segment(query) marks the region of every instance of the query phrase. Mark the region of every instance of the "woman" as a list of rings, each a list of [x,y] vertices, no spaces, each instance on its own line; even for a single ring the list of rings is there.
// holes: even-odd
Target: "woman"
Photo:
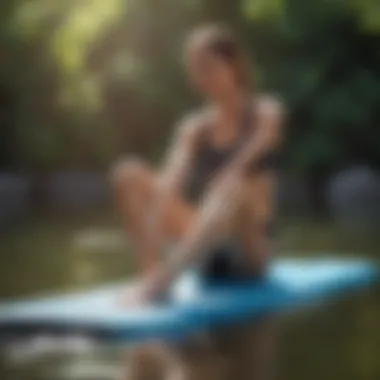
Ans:
[[[276,154],[280,143],[283,112],[281,105],[273,98],[257,94],[249,95],[247,69],[243,51],[231,33],[215,25],[194,30],[186,45],[186,62],[189,76],[194,86],[205,96],[208,105],[186,117],[180,124],[165,166],[160,175],[155,175],[145,163],[135,159],[121,163],[114,172],[114,181],[117,199],[124,215],[126,228],[143,272],[143,279],[135,295],[140,303],[162,296],[172,280],[184,269],[190,265],[198,265],[207,277],[236,277],[258,275],[264,270],[270,256],[270,228],[273,216],[273,191],[275,182]],[[163,265],[159,257],[160,252],[166,245],[174,243],[169,259]],[[193,368],[203,368],[199,363],[195,366],[187,365],[189,377]],[[210,379],[210,365],[205,375]],[[196,378],[203,377],[197,373]]]

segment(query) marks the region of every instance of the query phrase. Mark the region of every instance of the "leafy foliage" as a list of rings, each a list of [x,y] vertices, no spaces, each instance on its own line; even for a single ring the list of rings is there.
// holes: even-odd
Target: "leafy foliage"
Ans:
[[[254,61],[253,75],[257,85],[280,94],[289,108],[288,139],[286,157],[289,168],[297,172],[324,175],[350,162],[364,161],[380,166],[380,130],[377,126],[380,120],[380,109],[377,104],[380,97],[380,11],[377,0],[324,0],[308,2],[301,0],[143,0],[137,1],[105,0],[9,0],[2,10],[0,32],[4,47],[0,70],[1,86],[13,97],[16,110],[14,116],[16,148],[12,154],[18,166],[47,169],[74,165],[98,166],[107,165],[122,151],[135,151],[157,157],[162,151],[174,120],[194,103],[195,97],[188,91],[181,66],[181,45],[186,32],[198,22],[224,20],[233,25],[245,41]]]

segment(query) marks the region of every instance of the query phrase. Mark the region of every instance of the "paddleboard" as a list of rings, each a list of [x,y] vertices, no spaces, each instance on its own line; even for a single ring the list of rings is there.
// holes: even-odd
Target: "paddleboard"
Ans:
[[[375,281],[378,276],[378,269],[372,262],[364,260],[344,260],[333,258],[315,259],[281,259],[273,261],[265,278],[260,280],[250,280],[239,283],[226,281],[222,282],[207,283],[194,272],[186,272],[173,284],[166,300],[149,305],[128,307],[120,302],[121,296],[127,289],[127,284],[112,284],[84,292],[17,301],[0,304],[0,332],[4,334],[38,331],[48,333],[58,333],[79,332],[92,333],[113,342],[134,342],[150,339],[181,339],[187,335],[207,329],[239,322],[272,313],[279,313],[289,310],[298,310],[319,302],[365,288]]]

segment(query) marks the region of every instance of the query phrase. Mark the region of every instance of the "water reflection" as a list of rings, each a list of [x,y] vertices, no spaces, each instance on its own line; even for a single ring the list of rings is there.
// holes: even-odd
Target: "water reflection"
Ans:
[[[301,315],[286,317],[282,324],[277,378],[283,380],[321,380],[380,380],[380,292],[376,288]],[[2,298],[46,292],[80,288],[121,278],[131,271],[131,264],[127,250],[123,244],[113,244],[109,243],[95,250],[83,245],[83,239],[78,239],[82,244],[75,244],[75,238],[84,229],[88,235],[88,222],[65,223],[50,220],[37,222],[30,226],[0,239],[0,292]],[[0,365],[0,378],[6,380],[28,380],[89,379],[110,380],[121,371],[120,351],[79,340],[54,341],[46,337],[39,337],[39,341],[28,342],[2,350]],[[284,232],[282,249],[291,253],[293,248],[338,251],[343,255],[352,251],[363,252],[375,258],[380,258],[379,239],[351,235],[347,236],[325,225],[319,226],[293,223]],[[112,223],[104,227],[108,231]],[[97,227],[102,227],[103,219]]]
[[[2,379],[23,379],[27,380],[32,379],[50,380],[55,379],[70,380],[77,379],[105,380],[116,379],[115,375],[121,374],[121,364],[117,357],[117,351],[114,349],[108,349],[97,345],[83,339],[74,337],[65,339],[56,339],[44,337],[40,337],[33,340],[20,342],[9,346],[3,353],[4,362],[2,372]]]
[[[238,325],[203,331],[178,342],[163,346],[160,342],[154,345],[145,345],[136,348],[128,369],[124,371],[126,379],[155,379],[158,372],[161,376],[156,379],[184,380],[229,380],[233,379],[246,380],[273,380],[277,364],[276,355],[278,339],[278,323],[272,316],[264,319],[248,322]]]

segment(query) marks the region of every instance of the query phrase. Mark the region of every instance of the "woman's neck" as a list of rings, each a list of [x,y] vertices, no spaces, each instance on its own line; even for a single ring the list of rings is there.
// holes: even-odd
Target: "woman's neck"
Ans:
[[[225,129],[235,128],[237,123],[239,119],[246,104],[248,95],[246,91],[240,88],[235,88],[227,94],[214,101],[214,108],[216,112],[217,119],[218,119],[222,122],[218,123],[219,127]]]

